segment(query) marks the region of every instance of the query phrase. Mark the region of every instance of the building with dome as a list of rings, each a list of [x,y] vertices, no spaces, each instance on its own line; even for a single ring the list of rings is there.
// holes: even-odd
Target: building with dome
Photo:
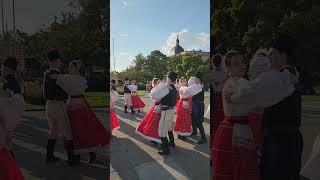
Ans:
[[[183,47],[181,46],[180,46],[179,42],[180,42],[179,38],[177,35],[176,44],[173,48],[172,48],[170,56],[184,55],[188,55],[201,56],[203,60],[209,60],[210,58],[210,52],[207,52],[199,50],[198,51],[193,49],[194,50],[189,51],[185,51]]]

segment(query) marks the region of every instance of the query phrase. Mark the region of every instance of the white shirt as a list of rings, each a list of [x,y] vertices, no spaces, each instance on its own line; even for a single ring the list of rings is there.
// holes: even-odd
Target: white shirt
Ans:
[[[232,95],[231,100],[234,103],[250,103],[252,107],[260,107],[264,108],[269,107],[276,104],[293,93],[295,89],[293,84],[290,83],[289,72],[281,72],[276,70],[272,70],[262,74],[254,80],[249,82],[247,87],[242,87],[239,91]]]

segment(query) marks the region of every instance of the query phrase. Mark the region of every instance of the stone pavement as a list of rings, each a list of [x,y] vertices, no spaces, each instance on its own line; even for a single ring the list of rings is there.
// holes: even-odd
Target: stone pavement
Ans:
[[[25,113],[14,134],[13,147],[18,165],[21,169],[24,176],[25,176],[25,180],[106,180],[106,172],[108,167],[106,162],[107,156],[107,148],[101,149],[101,152],[97,152],[97,161],[93,164],[86,163],[88,156],[87,154],[81,155],[82,162],[81,165],[72,167],[67,166],[64,160],[66,160],[66,156],[63,149],[63,140],[57,141],[56,152],[56,156],[63,159],[60,163],[46,165],[45,161],[46,151],[46,146],[48,134],[48,124],[44,111],[37,111],[35,112],[25,112]],[[96,109],[95,111],[100,120],[106,125],[106,113],[105,109]]]
[[[121,179],[126,180],[174,180],[174,179],[185,180],[189,179],[196,180],[204,180],[209,179],[210,175],[209,159],[209,143],[201,145],[196,144],[200,137],[189,138],[185,141],[179,140],[175,137],[176,147],[171,149],[171,154],[167,156],[162,156],[158,155],[159,145],[154,145],[139,135],[135,133],[135,129],[138,124],[145,113],[150,108],[151,102],[150,98],[142,97],[147,106],[144,109],[143,115],[131,115],[130,113],[126,114],[123,112],[124,102],[123,98],[121,98],[116,105],[116,112],[120,122],[120,129],[115,134],[116,138],[112,139],[110,149],[111,167],[110,180],[117,180]],[[205,120],[204,124],[207,137],[209,141],[209,120]],[[209,102],[209,98],[207,95],[205,102],[207,108]]]

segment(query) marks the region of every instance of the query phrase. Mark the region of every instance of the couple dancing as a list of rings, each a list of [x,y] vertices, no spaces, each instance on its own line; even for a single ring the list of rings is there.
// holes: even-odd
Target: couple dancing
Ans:
[[[128,113],[127,109],[128,109],[129,106],[131,109],[131,114],[135,114],[135,110],[137,110],[139,114],[141,110],[141,109],[145,107],[145,104],[141,99],[137,93],[138,88],[137,88],[135,80],[132,80],[130,85],[130,82],[128,78],[125,78],[124,91],[125,105],[124,109],[126,110],[123,112]]]
[[[249,81],[243,78],[246,68],[242,54],[236,51],[229,51],[226,55],[225,64],[230,76],[224,85],[222,95],[224,114],[224,120],[219,124],[214,136],[212,152],[213,180],[232,180],[237,179],[242,180],[298,180],[300,171],[302,150],[302,136],[299,129],[301,122],[301,96],[295,89],[294,85],[298,79],[298,73],[294,67],[290,66],[290,56],[292,52],[292,39],[285,35],[281,35],[275,42],[270,50],[268,55],[269,61],[269,70],[254,78]],[[255,128],[250,127],[249,113],[258,109],[263,109],[262,120],[262,126],[259,131],[264,134],[262,145],[260,163],[257,157],[257,146],[259,142],[255,138]],[[248,70],[251,75],[252,71]],[[249,65],[252,66],[253,62]]]
[[[64,146],[67,153],[68,159],[67,163],[71,166],[80,163],[80,153],[89,153],[90,155],[88,162],[93,163],[96,158],[96,151],[102,146],[107,145],[109,139],[107,131],[96,116],[84,97],[85,90],[87,89],[87,82],[84,76],[80,73],[81,65],[81,61],[72,61],[69,65],[69,74],[61,74],[60,70],[62,63],[62,58],[57,50],[53,50],[48,53],[48,57],[50,68],[45,72],[44,79],[44,87],[43,91],[46,102],[46,112],[50,128],[47,146],[47,153],[46,162],[51,163],[60,160],[54,156],[54,151],[57,138],[61,135],[64,137]]]

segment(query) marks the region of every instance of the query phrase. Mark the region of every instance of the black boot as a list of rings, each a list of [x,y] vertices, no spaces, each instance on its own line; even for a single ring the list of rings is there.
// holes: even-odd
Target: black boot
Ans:
[[[88,163],[93,163],[95,161],[96,157],[96,153],[94,152],[90,152],[89,160]]]
[[[169,146],[174,147],[175,147],[174,136],[172,131],[170,131],[168,132],[169,138]]]
[[[193,129],[193,130],[190,136],[196,136],[197,134],[197,129]]]
[[[65,148],[67,152],[68,158],[67,162],[69,166],[71,166],[75,165],[80,164],[80,157],[81,156],[77,155],[78,156],[74,155],[74,151],[73,142],[72,140],[69,140],[65,141]]]
[[[59,161],[59,159],[58,158],[54,156],[54,152],[56,141],[55,139],[49,139],[47,143],[47,148],[46,159],[46,163],[51,163]]]
[[[161,151],[158,152],[159,155],[166,155],[170,154],[170,151],[168,143],[168,139],[166,137],[162,137],[164,138],[161,138],[162,143],[161,146]]]
[[[135,112],[132,105],[131,107],[131,114],[135,114]]]
[[[207,143],[207,141],[204,129],[203,125],[201,124],[199,127],[200,134],[201,136],[201,140],[197,142],[199,143],[197,144],[202,144]]]
[[[141,111],[140,112],[140,108],[138,111],[139,115]]]
[[[125,111],[123,112],[128,113],[127,108],[128,110],[127,106],[123,107],[125,108]]]
[[[10,153],[13,158],[14,159],[15,159],[15,155],[13,151],[11,150],[10,149]]]

